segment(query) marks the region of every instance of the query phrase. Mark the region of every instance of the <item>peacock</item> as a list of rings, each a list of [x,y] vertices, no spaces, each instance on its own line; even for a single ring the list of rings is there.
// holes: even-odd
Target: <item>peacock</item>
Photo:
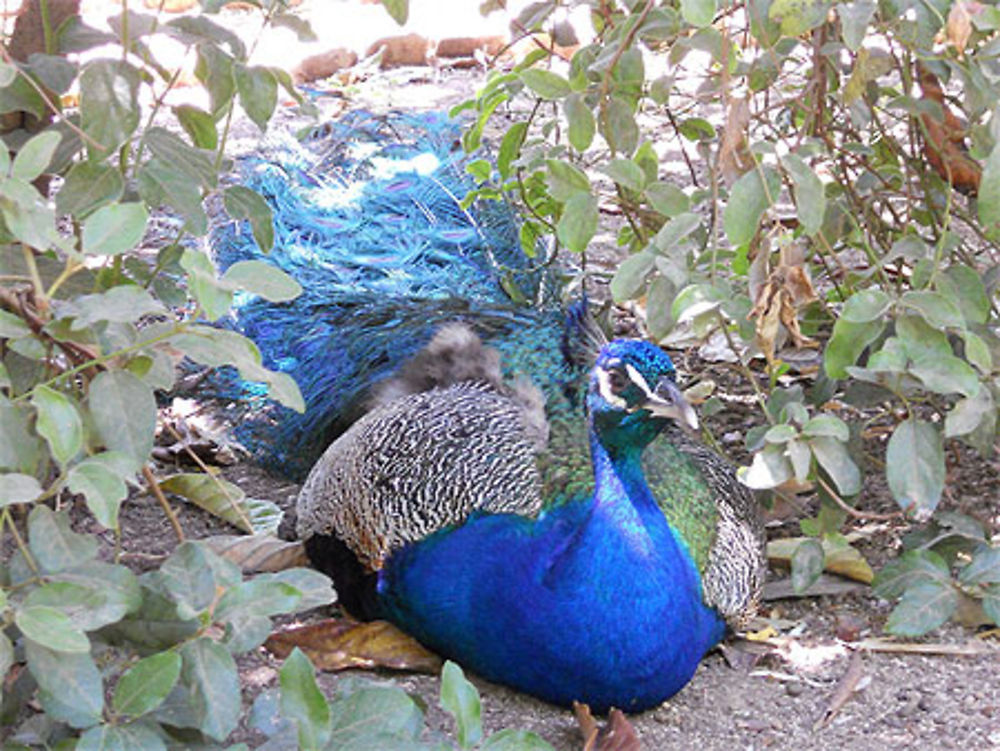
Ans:
[[[533,257],[520,249],[515,211],[501,200],[467,208],[461,200],[471,186],[454,121],[436,113],[376,115],[358,112],[315,130],[303,141],[278,140],[247,164],[242,179],[267,197],[275,214],[276,248],[269,258],[298,278],[305,291],[298,300],[276,305],[250,298],[238,300],[232,324],[255,339],[268,365],[294,375],[309,406],[303,417],[277,407],[259,406],[237,427],[241,439],[265,465],[298,479],[310,467],[297,502],[296,529],[314,565],[332,577],[344,608],[361,619],[387,618],[431,648],[486,677],[557,704],[587,703],[596,710],[642,711],[663,701],[686,685],[705,652],[721,640],[728,626],[743,626],[755,610],[763,579],[762,533],[755,499],[736,480],[732,467],[692,435],[698,420],[680,392],[671,358],[642,339],[605,339],[581,302],[564,305],[560,272],[542,247]],[[220,265],[258,255],[244,227],[227,223],[212,235]],[[256,401],[252,386],[233,381],[227,386]]]

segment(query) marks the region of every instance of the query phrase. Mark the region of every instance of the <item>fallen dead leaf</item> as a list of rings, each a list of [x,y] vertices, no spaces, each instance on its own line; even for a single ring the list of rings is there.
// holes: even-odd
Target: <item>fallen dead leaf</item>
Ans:
[[[303,651],[317,668],[328,671],[336,671],[353,668],[369,669],[382,668],[437,674],[441,670],[442,659],[387,621],[362,623],[347,619],[328,619],[315,624],[297,627],[274,633],[266,640],[264,646],[275,656],[284,659],[296,646]]]
[[[217,554],[240,567],[244,574],[264,572],[275,572],[298,567],[306,567],[310,565],[303,543],[299,541],[290,542],[268,535],[220,535],[202,539],[206,544]]]
[[[825,539],[821,541],[824,553],[824,570],[867,584],[871,583],[874,578],[874,573],[871,567],[858,550],[848,545],[834,545]],[[790,565],[791,558],[799,544],[807,538],[803,537],[795,537],[768,541],[766,552],[769,561]]]
[[[982,11],[984,5],[974,1],[970,2],[960,1],[953,4],[949,13],[944,32],[945,39],[956,49],[959,59],[963,57],[972,33],[971,15]]]

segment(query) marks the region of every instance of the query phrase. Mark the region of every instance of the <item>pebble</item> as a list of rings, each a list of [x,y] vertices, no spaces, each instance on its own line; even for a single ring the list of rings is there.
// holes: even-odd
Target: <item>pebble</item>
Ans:
[[[785,687],[786,695],[793,697],[797,697],[804,693],[805,688],[803,684],[798,682],[788,682]]]

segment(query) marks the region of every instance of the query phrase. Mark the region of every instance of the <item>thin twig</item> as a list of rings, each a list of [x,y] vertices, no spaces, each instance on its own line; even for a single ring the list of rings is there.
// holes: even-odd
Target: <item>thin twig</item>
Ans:
[[[148,466],[144,466],[142,472],[143,476],[147,483],[149,489],[160,504],[164,512],[171,524],[177,537],[179,542],[183,543],[186,540],[185,535],[177,517]]]

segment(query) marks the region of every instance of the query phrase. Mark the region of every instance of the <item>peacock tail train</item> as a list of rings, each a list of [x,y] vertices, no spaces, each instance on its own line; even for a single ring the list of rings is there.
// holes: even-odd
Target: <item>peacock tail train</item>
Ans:
[[[591,362],[580,353],[593,350],[579,306],[566,306],[559,271],[540,247],[532,257],[521,250],[516,212],[505,201],[478,201],[466,209],[461,200],[475,183],[465,169],[468,159],[459,145],[460,124],[439,113],[377,115],[355,111],[312,131],[300,141],[275,135],[259,155],[242,163],[241,181],[266,197],[274,213],[275,249],[262,255],[244,223],[226,223],[215,228],[211,241],[221,270],[239,260],[262,259],[274,263],[300,281],[302,296],[279,305],[251,296],[237,296],[230,324],[257,342],[267,367],[293,375],[308,406],[303,415],[267,402],[262,393],[233,375],[213,381],[217,396],[239,399],[251,407],[235,428],[238,439],[262,465],[301,481],[326,447],[383,398],[390,401],[396,388],[419,393],[420,385],[406,385],[406,363],[420,357],[441,327],[461,321],[500,357],[497,389],[521,403],[521,423],[545,425],[535,454],[539,471],[538,508],[551,508],[589,495],[595,488],[589,438],[583,416]],[[700,576],[704,601],[732,623],[739,623],[753,610],[763,577],[755,499],[736,481],[730,466],[676,427],[667,427],[643,454],[642,467],[655,499]],[[472,360],[460,342],[452,355]],[[451,345],[437,341],[445,353]]]

